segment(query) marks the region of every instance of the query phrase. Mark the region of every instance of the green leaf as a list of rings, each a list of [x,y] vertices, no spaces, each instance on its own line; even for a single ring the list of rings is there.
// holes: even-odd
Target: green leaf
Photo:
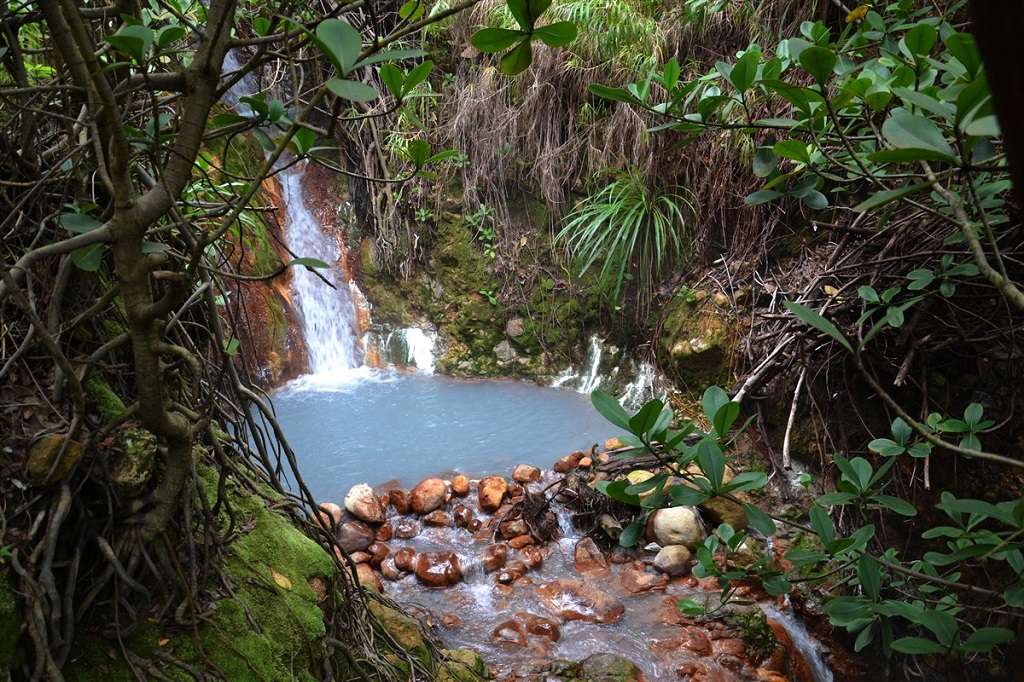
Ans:
[[[929,609],[921,613],[917,621],[921,625],[925,627],[935,635],[938,642],[948,647],[952,646],[959,629],[959,625],[954,615],[947,611],[941,611],[933,609]]]
[[[892,641],[891,648],[896,651],[902,653],[915,655],[926,654],[944,654],[947,649],[943,646],[934,641],[916,637],[905,637]]]
[[[776,576],[763,580],[762,586],[769,595],[778,596],[788,594],[792,589],[791,583],[781,576]]]
[[[512,76],[517,75],[527,69],[532,62],[532,48],[530,40],[524,39],[520,44],[501,58],[500,63],[501,70],[507,75]]]
[[[247,117],[231,113],[222,113],[212,118],[212,124],[216,127],[220,127],[250,122],[251,119]]]
[[[675,87],[678,82],[679,77],[681,73],[681,69],[677,60],[673,57],[665,64],[662,77],[662,83],[665,90],[671,92]]]
[[[674,502],[680,506],[696,506],[706,501],[710,497],[708,493],[685,485],[674,485],[669,490],[669,495]]]
[[[826,334],[836,341],[848,351],[853,353],[853,348],[850,343],[834,324],[823,318],[820,314],[813,310],[797,303],[790,301],[784,301],[784,305],[800,320]]]
[[[306,128],[298,128],[289,144],[290,149],[298,156],[302,157],[306,156],[315,143],[317,135],[315,132]]]
[[[896,111],[883,123],[882,132],[887,142],[895,148],[900,149],[916,149],[931,152],[945,160],[951,163],[956,163],[957,159],[938,126],[930,119],[900,111]]]
[[[758,472],[743,472],[737,475],[727,483],[722,486],[720,491],[722,494],[747,491],[764,487],[767,482],[767,475],[763,472]]]
[[[162,27],[156,34],[155,41],[158,49],[162,50],[171,44],[179,40],[184,36],[186,32],[185,28],[176,24]]]
[[[944,43],[949,52],[966,68],[969,75],[973,78],[977,76],[981,68],[982,60],[973,35],[966,33],[954,33],[944,39]]]
[[[824,506],[841,506],[850,503],[858,498],[857,496],[850,493],[837,492],[833,493],[828,493],[816,498],[817,504]]]
[[[752,206],[770,202],[783,196],[782,193],[772,190],[761,190],[748,195],[744,199],[744,201],[747,205]]]
[[[880,596],[880,573],[878,565],[866,554],[861,554],[858,560],[857,567],[857,575],[862,588],[867,596],[874,601],[878,600]]]
[[[718,490],[722,482],[725,470],[725,460],[721,448],[712,439],[706,438],[697,443],[697,459],[698,465],[710,482],[713,490]]]
[[[640,500],[639,496],[624,492],[632,484],[627,480],[623,479],[614,481],[598,481],[595,485],[595,489],[613,499],[634,506],[640,506]]]
[[[380,96],[375,88],[359,81],[345,80],[335,78],[328,80],[325,84],[330,91],[339,97],[346,100],[358,102],[364,102],[371,101]]]
[[[936,43],[937,39],[937,33],[935,29],[932,25],[924,23],[919,23],[909,30],[903,38],[903,42],[914,58],[928,55]]]
[[[835,538],[834,530],[831,518],[825,509],[820,506],[814,505],[809,509],[809,517],[813,528],[820,539],[826,544],[831,543]]]
[[[970,652],[983,652],[988,651],[995,647],[1010,641],[1014,636],[1014,631],[1005,628],[993,627],[986,627],[978,629],[974,632],[961,644],[960,649]]]
[[[315,42],[334,65],[341,75],[347,76],[355,66],[357,60],[362,48],[362,39],[358,30],[346,22],[339,19],[332,18],[321,22],[317,27],[316,32]]]
[[[601,98],[632,104],[640,104],[639,100],[631,93],[621,88],[617,88],[596,84],[590,84],[588,87],[591,93]]]
[[[144,241],[141,245],[141,250],[143,254],[163,253],[171,250],[171,246],[163,243]]]
[[[680,600],[677,604],[677,609],[685,615],[696,616],[702,615],[705,611],[704,607],[699,604],[691,598],[686,598]]]
[[[830,76],[836,64],[837,59],[835,53],[831,50],[818,46],[812,46],[803,50],[799,56],[799,64],[812,75],[819,85],[824,85]]]
[[[424,14],[426,6],[424,0],[410,0],[399,7],[399,14],[400,18],[408,22],[415,22]]]
[[[140,25],[125,25],[115,34],[107,37],[106,41],[115,48],[128,55],[136,62],[140,64],[144,62],[154,39],[153,30],[148,27]]]
[[[824,608],[831,621],[835,626],[844,627],[853,622],[863,619],[871,613],[871,604],[864,596],[839,596],[825,603]]]
[[[591,401],[597,411],[611,423],[623,429],[630,430],[630,418],[618,400],[606,392],[599,390],[595,390],[591,395]]]
[[[231,337],[225,344],[224,349],[224,353],[230,356],[235,355],[240,344],[240,340],[236,337]]]
[[[310,257],[301,257],[293,259],[287,263],[286,267],[301,266],[309,267],[313,268],[326,269],[330,268],[330,265],[322,260]]]
[[[352,68],[358,68],[377,63],[388,61],[395,61],[425,57],[428,53],[422,50],[414,49],[405,49],[380,52],[375,53],[356,63]]]
[[[744,94],[751,86],[756,78],[760,57],[759,53],[752,51],[748,51],[737,60],[729,74],[729,80],[740,94]]]
[[[636,545],[641,538],[645,527],[645,517],[639,517],[633,521],[624,529],[619,538],[619,544],[624,547],[630,547]]]
[[[431,153],[431,146],[425,141],[417,139],[408,142],[406,146],[406,154],[410,160],[417,168],[421,168],[425,164]]]
[[[566,21],[562,21],[535,28],[533,36],[540,39],[547,47],[561,47],[570,43],[575,40],[578,34],[576,26],[572,22]]]
[[[497,52],[507,49],[516,42],[523,39],[527,34],[522,31],[518,31],[500,28],[484,28],[474,33],[471,38],[471,45],[482,52],[490,53]]]
[[[792,139],[780,141],[773,146],[772,150],[777,156],[799,162],[809,166],[811,161],[806,144],[801,141]]]
[[[703,394],[702,399],[702,406],[705,414],[709,421],[713,421],[720,409],[731,401],[725,390],[718,386],[712,385],[707,388]]]
[[[426,80],[433,69],[434,65],[431,60],[426,60],[409,71],[405,80],[405,84],[402,90],[402,96],[408,95],[413,89]]]
[[[774,536],[777,532],[777,528],[774,520],[759,508],[752,504],[743,502],[742,506],[747,516],[749,526],[753,528],[767,537]]]
[[[777,169],[778,158],[770,147],[759,147],[756,151],[752,163],[752,171],[758,177],[765,178]]]
[[[102,222],[84,214],[78,213],[67,213],[60,216],[60,220],[61,226],[66,230],[73,233],[80,234],[90,232],[102,226]]]
[[[932,188],[932,184],[927,181],[916,184],[909,184],[901,188],[874,193],[870,198],[853,207],[853,212],[863,213],[887,204],[913,195]]]
[[[102,262],[102,258],[106,245],[101,243],[89,245],[76,249],[71,252],[71,257],[74,264],[80,269],[88,272],[92,272],[98,270]]]
[[[401,70],[393,64],[388,63],[382,66],[379,71],[379,75],[383,84],[394,97],[401,99],[404,95],[404,90],[403,86],[405,82]]]

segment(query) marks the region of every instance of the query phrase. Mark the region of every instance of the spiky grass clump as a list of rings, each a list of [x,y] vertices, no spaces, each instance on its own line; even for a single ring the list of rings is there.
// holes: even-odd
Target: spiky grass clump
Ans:
[[[673,261],[682,255],[685,241],[685,211],[692,211],[692,206],[679,188],[650,188],[637,170],[612,172],[613,179],[607,186],[583,200],[572,212],[556,238],[567,245],[581,274],[600,262],[601,268],[599,277],[603,290],[608,292],[612,302],[617,303],[626,281],[634,282],[638,313],[646,310],[655,286]]]

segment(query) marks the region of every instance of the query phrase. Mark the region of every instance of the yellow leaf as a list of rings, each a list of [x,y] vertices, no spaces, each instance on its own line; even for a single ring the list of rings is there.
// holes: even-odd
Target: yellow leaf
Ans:
[[[828,285],[824,285],[823,289],[825,293],[829,296],[834,296],[839,293],[838,289],[832,286]]]
[[[861,5],[854,9],[846,16],[845,21],[846,24],[850,24],[854,22],[863,20],[870,8],[870,5]]]
[[[287,591],[292,591],[292,584],[290,580],[286,577],[277,571],[271,568],[271,573],[274,580],[277,585],[283,589]]]
[[[169,643],[170,639],[168,638],[162,638],[158,640],[158,645],[162,647]]]

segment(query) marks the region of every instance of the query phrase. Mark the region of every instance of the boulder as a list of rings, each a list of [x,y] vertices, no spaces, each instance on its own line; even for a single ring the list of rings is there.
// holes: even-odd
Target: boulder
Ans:
[[[580,662],[581,671],[580,678],[590,680],[613,680],[617,682],[642,682],[645,678],[642,671],[631,661],[615,654],[607,653],[598,653],[590,656]]]
[[[344,510],[337,504],[330,502],[319,504],[319,510],[327,514],[335,526],[340,526],[344,517]]]
[[[705,535],[699,515],[693,507],[671,507],[657,510],[651,517],[649,524],[649,528],[654,541],[663,546],[674,545],[682,545],[692,548],[704,541]]]
[[[611,595],[581,580],[569,579],[560,579],[554,581],[537,585],[537,594],[543,607],[554,615],[566,620],[580,620],[599,623],[615,623],[623,614],[625,609],[622,603]]]
[[[394,532],[394,528],[390,522],[385,522],[376,528],[376,540],[382,542],[387,542],[392,539]]]
[[[654,568],[671,577],[675,577],[684,576],[690,573],[691,568],[690,564],[691,554],[690,550],[686,547],[681,545],[667,545],[660,550],[656,556],[653,563]]]
[[[512,479],[517,482],[523,484],[539,481],[541,477],[541,470],[535,466],[521,464],[516,466],[512,473]]]
[[[488,547],[483,553],[481,558],[483,568],[486,573],[490,573],[503,567],[507,560],[509,549],[508,545],[502,543],[498,543]]]
[[[450,487],[453,494],[457,496],[462,497],[468,494],[470,489],[470,481],[466,476],[459,474],[452,479]]]
[[[577,451],[560,459],[554,464],[553,469],[556,473],[566,473],[578,467],[579,462],[587,455],[581,451]]]
[[[65,436],[61,434],[50,434],[40,438],[31,444],[28,451],[28,476],[35,481],[52,483],[60,480],[66,476],[80,459],[84,453],[84,449],[80,442],[69,440],[65,450],[64,446]]]
[[[435,588],[445,588],[455,584],[460,580],[461,574],[458,557],[453,551],[439,551],[437,552],[425,552],[418,555],[415,562],[415,572],[417,577],[426,587]]]
[[[383,586],[380,577],[370,564],[366,563],[360,563],[356,565],[356,576],[360,584],[364,586],[373,586],[379,592],[383,592]]]
[[[481,509],[488,512],[494,512],[500,507],[508,488],[507,482],[502,476],[494,475],[486,477],[479,482],[478,489],[479,504]]]
[[[410,490],[403,488],[393,488],[388,493],[389,501],[398,514],[408,514],[411,508],[411,500],[412,494]]]
[[[584,537],[576,543],[574,550],[574,570],[579,574],[600,574],[607,573],[609,569],[608,563],[603,553],[593,540],[589,537]]]
[[[400,539],[410,539],[417,536],[419,534],[420,530],[419,524],[411,519],[403,519],[394,526],[394,537]]]
[[[373,528],[364,522],[356,520],[347,522],[341,525],[338,532],[339,543],[344,550],[349,553],[366,550],[375,540],[375,533]]]
[[[418,514],[426,514],[439,508],[445,501],[447,486],[441,478],[428,478],[417,484],[411,492],[411,509]]]
[[[653,590],[665,589],[669,579],[669,575],[653,573],[640,569],[628,567],[624,567],[620,573],[620,583],[624,590],[631,594],[637,594]]]
[[[391,581],[398,581],[404,577],[405,573],[398,568],[392,556],[388,556],[380,565],[380,571],[383,577]]]
[[[527,643],[526,633],[521,624],[513,620],[509,620],[500,624],[493,629],[491,633],[491,640],[496,643],[503,645],[525,647]]]
[[[367,483],[360,483],[351,488],[344,498],[344,506],[356,518],[368,523],[377,524],[383,523],[386,519],[385,511],[373,489]]]
[[[386,544],[378,541],[371,544],[366,551],[370,556],[369,563],[375,568],[379,568],[384,559],[392,552]]]
[[[453,511],[455,525],[461,528],[468,528],[468,527],[473,519],[473,513],[471,509],[464,505],[457,505]]]
[[[716,527],[724,523],[728,524],[736,530],[745,530],[749,523],[746,512],[740,504],[720,496],[715,496],[701,503],[699,507],[708,520]],[[743,491],[732,495],[744,502],[748,503],[749,499]]]
[[[442,616],[442,624],[447,628],[453,628],[457,627],[461,624],[461,620],[458,615],[452,614],[446,614]]]

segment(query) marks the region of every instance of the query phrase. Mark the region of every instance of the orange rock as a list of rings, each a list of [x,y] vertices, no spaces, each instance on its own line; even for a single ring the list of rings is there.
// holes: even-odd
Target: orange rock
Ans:
[[[418,514],[426,514],[439,508],[445,501],[445,496],[447,492],[447,486],[444,481],[438,478],[428,478],[417,484],[411,492],[411,509]]]
[[[522,464],[516,466],[512,473],[513,480],[522,484],[539,481],[541,477],[541,471],[538,467]]]
[[[520,535],[509,540],[509,545],[514,549],[521,549],[529,545],[535,544],[534,539],[528,535]]]
[[[609,569],[608,563],[604,556],[603,552],[599,549],[594,541],[589,537],[584,537],[577,542],[574,549],[574,569],[578,574],[599,573],[607,573]]]
[[[470,489],[470,481],[465,475],[457,475],[452,479],[450,487],[453,494],[460,497],[467,495]]]
[[[482,510],[489,512],[493,512],[499,509],[506,493],[508,489],[508,483],[502,476],[494,475],[486,477],[479,482],[478,487],[479,503]]]

